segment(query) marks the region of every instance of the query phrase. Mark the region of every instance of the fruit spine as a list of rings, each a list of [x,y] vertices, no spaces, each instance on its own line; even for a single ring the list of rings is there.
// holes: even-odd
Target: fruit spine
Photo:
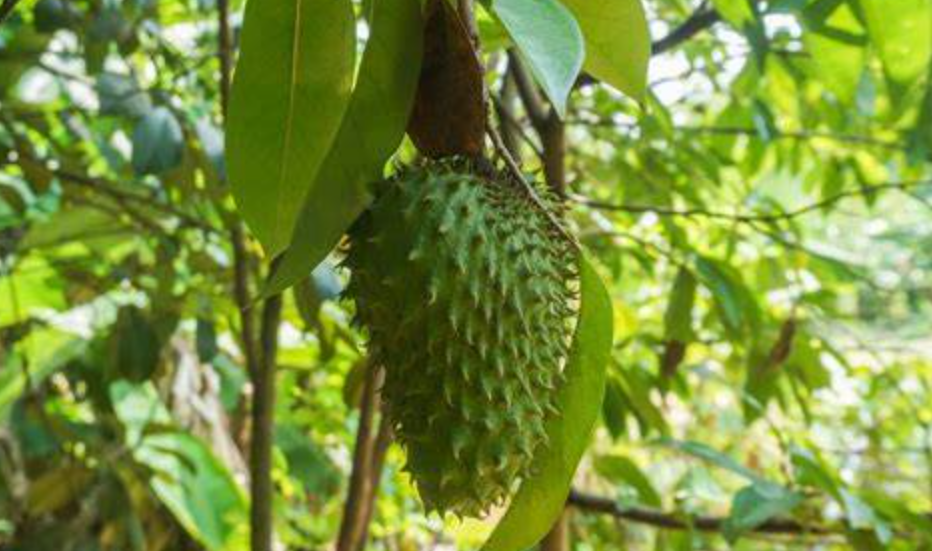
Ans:
[[[358,320],[368,331],[370,357],[385,368],[384,396],[396,436],[407,450],[409,469],[427,509],[477,517],[508,496],[517,479],[527,476],[535,452],[546,443],[544,420],[557,412],[553,396],[561,381],[574,315],[575,250],[555,222],[561,217],[554,201],[536,202],[514,181],[492,173],[482,174],[465,161],[446,160],[406,169],[384,185],[376,201],[352,228],[346,265],[352,270],[347,292],[356,302]]]

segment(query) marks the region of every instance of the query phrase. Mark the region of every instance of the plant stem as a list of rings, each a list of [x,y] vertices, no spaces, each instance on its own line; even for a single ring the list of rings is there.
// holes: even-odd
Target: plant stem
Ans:
[[[359,421],[348,491],[336,549],[338,551],[360,551],[364,548],[381,474],[385,451],[390,440],[390,425],[383,416],[377,435],[372,434],[376,415],[380,409],[380,398],[378,389],[381,384],[381,369],[370,367],[364,384],[360,406]]]
[[[274,438],[274,413],[276,385],[275,386],[278,329],[280,322],[282,300],[281,295],[275,295],[265,301],[262,314],[260,343],[261,349],[261,360],[258,372],[252,373],[253,395],[252,420],[252,435],[250,443],[250,490],[251,498],[250,521],[251,551],[272,551],[273,525],[272,507],[273,503],[272,466],[272,450]]]

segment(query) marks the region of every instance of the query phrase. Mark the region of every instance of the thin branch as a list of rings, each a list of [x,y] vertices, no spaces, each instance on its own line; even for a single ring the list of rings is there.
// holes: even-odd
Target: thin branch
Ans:
[[[540,543],[539,547],[540,551],[568,551],[570,548],[569,519],[570,513],[568,508],[565,507],[559,518],[558,518],[549,532]]]
[[[361,551],[365,545],[365,541],[382,466],[388,435],[382,433],[389,430],[387,420],[383,419],[377,435],[373,435],[375,418],[380,408],[379,388],[382,370],[371,365],[365,379],[360,406],[359,419],[353,458],[353,462],[336,551]]]
[[[217,0],[218,14],[218,57],[220,68],[220,102],[222,113],[227,113],[231,84],[232,54],[232,45],[230,28],[229,23],[229,0]]]
[[[597,496],[573,490],[568,499],[568,503],[574,507],[583,511],[602,513],[621,519],[670,530],[693,530],[705,532],[722,532],[727,518],[702,515],[690,516],[683,514],[670,513],[641,507],[625,507],[620,505],[613,499]],[[794,534],[831,535],[844,533],[844,527],[812,524],[806,524],[793,519],[773,518],[752,529],[751,532],[766,534]]]
[[[753,223],[757,222],[770,223],[791,220],[809,213],[827,208],[847,198],[872,195],[885,190],[895,190],[905,192],[917,187],[932,185],[932,180],[917,180],[919,181],[896,182],[865,186],[855,189],[844,191],[821,200],[790,211],[768,214],[752,214],[732,213],[708,210],[703,208],[679,209],[660,206],[625,204],[615,204],[591,200],[577,196],[573,198],[577,203],[593,208],[601,210],[637,213],[652,213],[663,216],[700,217],[729,220],[741,223]]]
[[[121,189],[119,185],[113,182],[64,169],[50,169],[51,173],[55,175],[60,181],[87,188],[98,192],[109,197],[126,208],[128,212],[133,211],[129,204],[134,203],[140,207],[151,208],[178,218],[183,226],[196,228],[209,233],[214,233],[218,231],[213,226],[202,220],[173,207],[149,197]],[[42,160],[34,159],[38,162]]]
[[[510,65],[506,70],[501,80],[502,83],[498,95],[490,95],[498,119],[502,140],[514,159],[520,159],[520,139],[524,138],[523,129],[516,119],[514,112],[514,105],[517,98],[517,91]]]
[[[906,146],[902,142],[879,139],[875,137],[852,134],[836,134],[825,132],[801,130],[797,131],[777,132],[767,138],[771,140],[796,140],[800,141],[813,140],[825,140],[857,145],[882,148],[896,151],[904,150]],[[706,134],[744,136],[763,139],[760,133],[757,129],[746,127],[716,126],[683,126],[674,128],[675,132],[694,134]],[[598,127],[632,129],[638,126],[634,123],[628,124],[617,121],[610,118],[597,117],[595,118],[578,118],[568,121],[569,124]]]
[[[547,183],[554,192],[561,196],[565,196],[566,184],[565,157],[566,150],[565,133],[565,125],[554,108],[546,102],[540,93],[536,83],[518,55],[513,50],[509,54],[509,68],[513,75],[518,91],[532,124],[540,139],[543,149],[541,158]]]
[[[658,55],[668,51],[687,41],[699,33],[711,27],[715,24],[721,21],[721,16],[714,8],[702,7],[697,10],[685,21],[667,35],[652,44],[652,55]]]
[[[508,54],[509,60],[509,69],[513,74],[520,96],[533,126],[540,133],[550,116],[548,108],[536,85],[535,81],[523,64],[514,50],[509,50]]]

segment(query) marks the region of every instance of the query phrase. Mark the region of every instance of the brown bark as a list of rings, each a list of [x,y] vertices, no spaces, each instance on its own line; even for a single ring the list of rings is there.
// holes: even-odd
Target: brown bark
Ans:
[[[540,547],[540,551],[569,551],[569,516],[570,514],[568,509],[564,509],[563,513],[555,523],[548,534],[541,542]]]
[[[272,480],[272,452],[274,437],[274,415],[276,384],[275,386],[278,330],[280,323],[282,300],[281,295],[277,295],[265,300],[262,314],[260,343],[261,349],[261,358],[258,371],[252,374],[253,396],[252,419],[252,431],[250,445],[250,493],[251,497],[250,520],[251,551],[272,551],[273,533],[273,513],[272,509],[274,490]]]
[[[553,191],[562,196],[566,195],[565,185],[566,181],[565,166],[566,145],[565,140],[565,126],[554,108],[545,102],[532,76],[516,53],[513,51],[509,53],[509,63],[513,73],[518,91],[532,125],[539,137],[542,147],[542,162],[546,181]]]
[[[390,425],[383,416],[377,434],[373,434],[376,414],[380,411],[381,402],[378,390],[381,384],[381,369],[371,368],[365,380],[360,407],[360,417],[348,490],[336,548],[337,551],[361,551],[365,545],[383,465],[385,452],[390,440]]]

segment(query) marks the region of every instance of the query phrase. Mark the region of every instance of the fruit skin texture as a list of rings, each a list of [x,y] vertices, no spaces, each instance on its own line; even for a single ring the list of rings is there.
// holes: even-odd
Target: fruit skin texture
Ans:
[[[352,227],[346,265],[352,270],[347,294],[356,301],[357,319],[368,331],[370,355],[376,365],[385,366],[384,400],[397,437],[407,451],[408,465],[426,509],[478,517],[507,497],[518,479],[527,476],[534,453],[546,445],[545,418],[558,413],[553,399],[560,384],[575,315],[574,286],[577,279],[575,250],[554,222],[561,218],[555,207],[549,218],[518,184],[493,174],[480,174],[464,161],[447,160],[407,169],[383,185],[374,204]]]

